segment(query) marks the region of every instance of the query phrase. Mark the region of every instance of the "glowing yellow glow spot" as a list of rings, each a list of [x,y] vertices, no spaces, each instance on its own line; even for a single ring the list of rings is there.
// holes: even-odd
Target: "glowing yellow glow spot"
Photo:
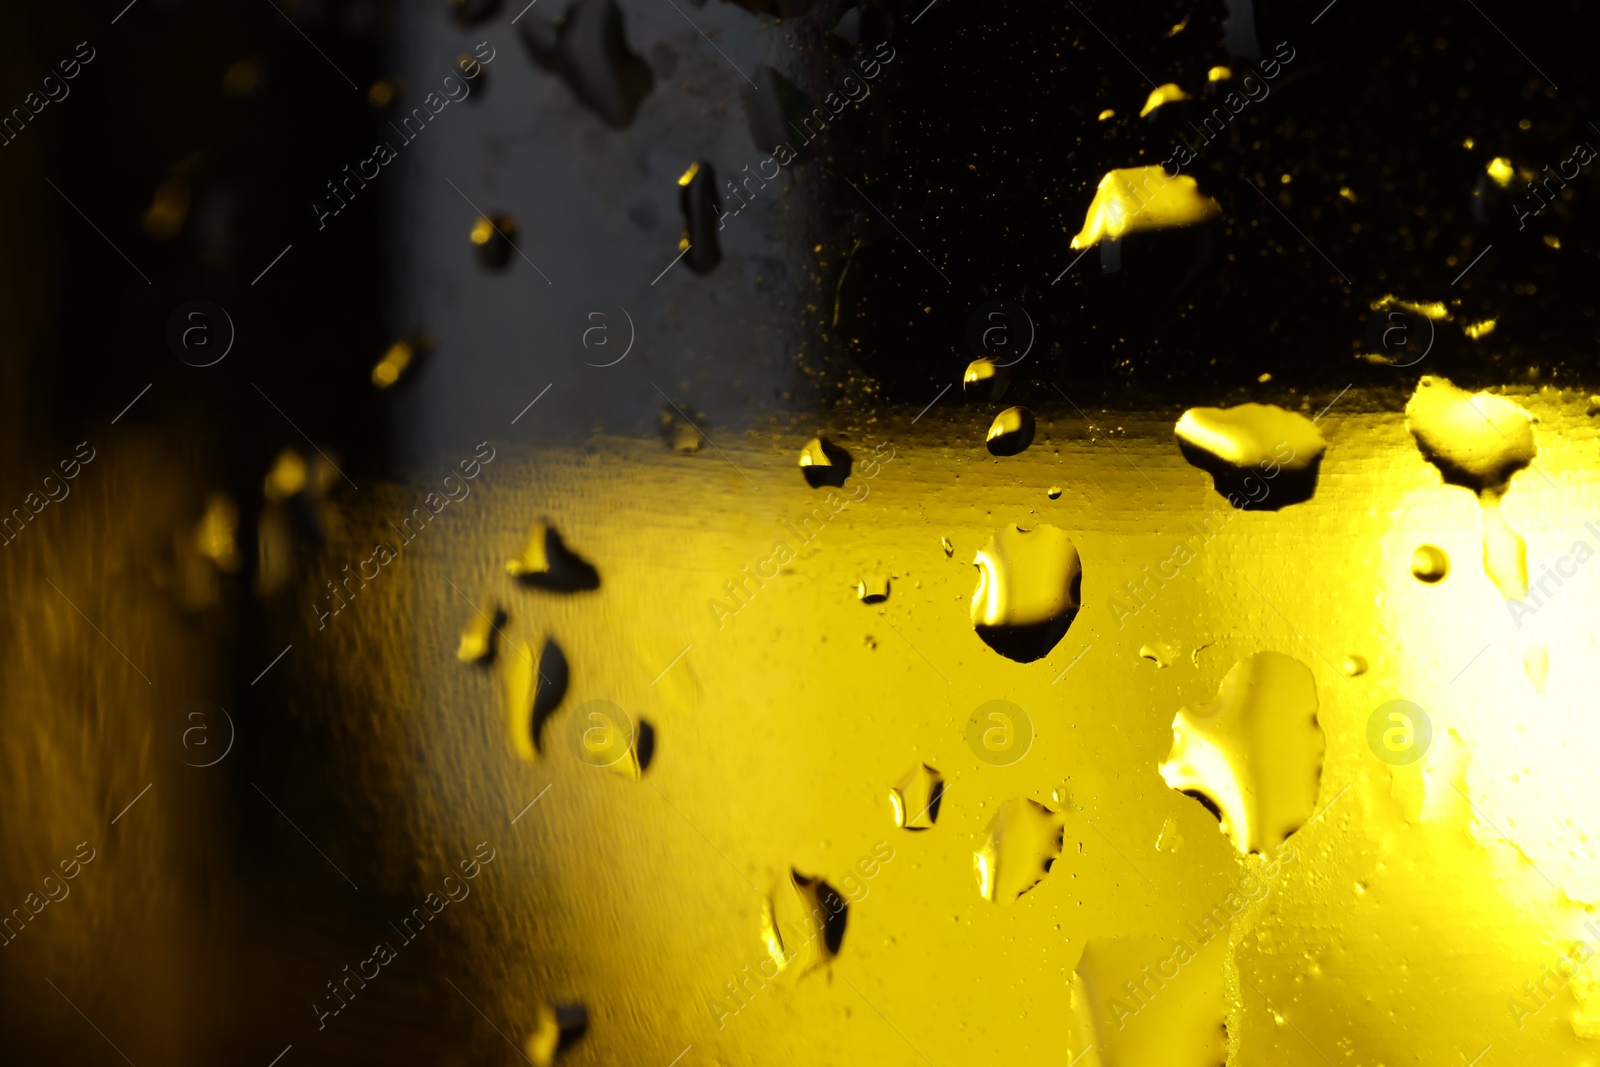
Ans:
[[[1463,147],[1470,150],[1475,147],[1475,140],[1469,136],[1463,142]]]
[[[1115,113],[1114,109],[1107,108],[1099,113],[1098,118],[1099,121],[1104,121],[1114,117]]]
[[[1189,16],[1185,16],[1182,20],[1171,27],[1166,36],[1170,38],[1175,36],[1184,30],[1187,26],[1190,20]]]
[[[1505,157],[1495,157],[1488,164],[1486,169],[1489,177],[1502,187],[1507,187],[1514,178],[1514,170],[1509,159]]]
[[[382,79],[373,83],[367,92],[368,103],[375,107],[383,107],[390,103],[397,94],[398,86],[393,79]]]
[[[698,173],[699,169],[699,163],[695,162],[688,167],[678,179],[678,185],[686,187],[691,183]]]
[[[396,383],[412,361],[414,354],[412,346],[403,340],[395,342],[371,372],[372,383],[380,388],[388,388]]]
[[[1428,302],[1413,302],[1390,295],[1386,295],[1372,302],[1369,307],[1374,311],[1385,311],[1398,308],[1412,314],[1421,315],[1433,321],[1446,321],[1450,319],[1450,315],[1444,304],[1438,301]]]
[[[308,469],[305,459],[293,449],[286,448],[280,454],[265,479],[263,490],[265,498],[271,502],[280,502],[304,490],[308,480]]]
[[[485,245],[491,240],[495,233],[495,228],[492,220],[485,216],[479,215],[475,221],[470,232],[470,239],[474,245]]]
[[[1497,324],[1497,319],[1491,318],[1484,320],[1464,325],[1463,330],[1470,339],[1477,340],[1488,335],[1493,332]]]
[[[1547,234],[1543,236],[1542,240],[1545,245],[1553,249],[1558,249],[1561,247],[1559,238],[1554,235]]]
[[[224,493],[213,493],[208,498],[205,511],[195,530],[195,547],[201,555],[211,560],[219,570],[229,573],[237,571],[240,560],[236,542],[236,531],[238,520],[238,509],[231,499]]]
[[[1182,101],[1192,98],[1174,83],[1168,83],[1154,89],[1150,94],[1140,113],[1140,117],[1144,117],[1166,103]]]
[[[1342,187],[1339,191],[1340,196],[1353,203],[1357,200],[1356,195],[1349,187]]]
[[[1207,77],[1208,81],[1214,83],[1219,81],[1231,79],[1233,75],[1231,69],[1225,66],[1215,66],[1209,69]]]
[[[1160,165],[1112,170],[1102,179],[1086,215],[1083,230],[1070,242],[1073,249],[1088,248],[1103,239],[1116,239],[1133,232],[1187,226],[1204,222],[1220,213],[1221,209],[1217,201],[1201,193],[1195,180],[1187,174],[1169,178]]]
[[[678,245],[678,250],[681,252],[687,251],[690,246],[690,241],[688,236],[685,232],[680,238]]]

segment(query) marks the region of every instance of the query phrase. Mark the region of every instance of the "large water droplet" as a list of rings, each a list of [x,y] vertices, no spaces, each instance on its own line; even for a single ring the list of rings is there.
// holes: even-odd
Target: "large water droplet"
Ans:
[[[1062,851],[1064,828],[1063,817],[1028,798],[1016,798],[1002,804],[989,824],[984,842],[974,854],[974,867],[980,895],[991,902],[1010,904],[1043,880]]]
[[[566,546],[559,533],[542,518],[531,525],[529,534],[519,555],[507,561],[506,571],[524,585],[559,592],[586,591],[596,589],[600,584],[597,570]]]
[[[1435,584],[1447,576],[1449,568],[1449,561],[1447,553],[1443,549],[1431,544],[1425,544],[1415,549],[1411,561],[1411,572],[1418,580],[1428,584]]]
[[[536,65],[559,74],[576,97],[614,128],[626,126],[653,85],[653,74],[644,59],[629,49],[622,10],[614,0],[576,0],[554,26],[535,14],[523,20],[519,33]]]
[[[1100,182],[1086,216],[1083,229],[1071,242],[1072,249],[1087,248],[1102,240],[1115,240],[1129,233],[1192,225],[1204,222],[1220,213],[1220,204],[1200,192],[1195,179],[1187,175],[1169,177],[1160,165],[1111,170]]]
[[[1310,499],[1315,490],[1319,466],[1327,444],[1309,418],[1273,405],[1250,403],[1227,408],[1192,408],[1185,412],[1175,427],[1181,452],[1190,463],[1212,475],[1216,489],[1235,506],[1245,510],[1274,510]]]
[[[1004,410],[995,417],[985,439],[988,449],[993,455],[1006,457],[1018,455],[1029,447],[1034,439],[1036,424],[1032,412],[1025,407],[1015,406]]]
[[[896,825],[907,830],[917,831],[931,828],[937,821],[944,791],[943,776],[932,767],[919,763],[896,785],[890,790],[890,799]]]
[[[524,760],[532,761],[541,747],[543,724],[558,707],[567,690],[570,676],[568,663],[563,652],[553,639],[546,638],[537,654],[523,642],[513,642],[506,655],[500,657],[503,664],[503,693],[513,749]]]
[[[1537,451],[1529,413],[1507,398],[1483,392],[1470,394],[1442,378],[1423,376],[1406,407],[1407,424],[1421,451],[1440,471],[1445,482],[1476,491],[1482,507],[1485,571],[1506,599],[1524,599],[1527,593],[1526,548],[1522,538],[1507,525],[1499,507],[1513,474],[1532,463]]]
[[[687,267],[698,274],[706,274],[720,262],[721,254],[717,233],[720,228],[721,200],[716,187],[715,170],[709,161],[701,160],[692,164],[678,179],[680,207],[684,222],[683,233],[678,246]]]
[[[1261,652],[1240,661],[1227,673],[1215,698],[1208,703],[1180,709],[1173,721],[1173,745],[1159,771],[1168,786],[1194,796],[1220,816],[1222,829],[1241,853],[1264,852],[1278,845],[1310,817],[1319,791],[1325,740],[1317,719],[1318,699],[1312,671],[1294,658],[1275,652]]]
[[[1228,1018],[1227,971],[1229,939],[1215,936],[1198,943],[1157,937],[1090,938],[1073,975],[1071,994],[1072,1021],[1070,1042],[1085,1064],[1097,1067],[1216,1067],[1228,1060]]]
[[[890,597],[890,576],[886,573],[881,572],[859,579],[856,584],[856,590],[858,598],[862,603],[875,604],[884,602]]]
[[[998,531],[974,558],[980,575],[969,613],[978,635],[997,652],[1018,662],[1031,662],[1047,655],[1066,633],[1079,608],[1082,565],[1077,549],[1066,532],[1044,523],[1029,531],[1010,524]]]
[[[791,868],[787,876],[764,904],[762,915],[762,935],[768,954],[781,971],[793,968],[800,974],[832,960],[840,952],[848,918],[848,901],[831,886],[820,878],[807,876]]]

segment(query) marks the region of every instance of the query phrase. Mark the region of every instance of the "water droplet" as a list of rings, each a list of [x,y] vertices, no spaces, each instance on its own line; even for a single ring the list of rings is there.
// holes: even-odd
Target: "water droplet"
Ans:
[[[1014,456],[1027,449],[1034,439],[1036,425],[1033,414],[1026,407],[1016,406],[1004,410],[995,417],[987,434],[986,440],[989,451],[996,456]]]
[[[696,425],[679,412],[679,407],[688,410],[688,405],[681,402],[675,406],[669,405],[661,410],[659,422],[660,428],[667,445],[672,451],[683,454],[699,452],[703,437]],[[696,414],[695,421],[704,422],[704,417]]]
[[[762,907],[762,935],[767,952],[780,971],[792,969],[802,974],[835,958],[841,949],[848,918],[848,901],[831,886],[820,878],[811,877],[792,869]]]
[[[938,771],[920,762],[889,792],[896,825],[907,830],[918,831],[931,828],[937,821],[944,791],[944,780]]]
[[[1049,499],[1054,500],[1059,499],[1062,494],[1061,486],[1051,485],[1047,491],[1047,495]]]
[[[525,1042],[525,1051],[534,1067],[551,1067],[557,1055],[571,1046],[586,1032],[588,1024],[587,1010],[584,1005],[575,1003],[559,1004],[542,1003],[538,1006],[534,1029]]]
[[[948,537],[941,537],[940,542],[942,548],[947,558],[952,557],[954,552],[954,545]]]
[[[506,655],[502,655],[504,698],[514,751],[525,760],[532,761],[540,749],[543,724],[558,707],[567,690],[570,676],[568,663],[563,652],[553,639],[546,638],[536,656],[526,643],[514,642]]]
[[[678,246],[687,267],[696,273],[703,275],[709,272],[720,262],[721,254],[717,233],[721,226],[721,200],[716,188],[715,170],[708,161],[697,161],[678,178],[680,207],[684,220],[684,230]]]
[[[1200,943],[1157,937],[1092,937],[1086,943],[1071,982],[1072,1025],[1069,1040],[1071,1049],[1096,1049],[1094,1058],[1080,1053],[1084,1063],[1105,1067],[1143,1067],[1154,1063],[1166,1067],[1217,1067],[1228,1060],[1228,962],[1233,953],[1230,938],[1218,935]]]
[[[653,87],[653,75],[646,61],[629,49],[622,10],[614,0],[575,0],[554,25],[535,14],[523,19],[518,32],[536,65],[560,75],[578,99],[613,127],[620,128],[631,122],[640,103]]]
[[[495,655],[497,633],[505,626],[507,615],[498,605],[492,605],[486,609],[474,607],[460,636],[456,655],[459,661],[466,664],[486,664],[492,661]]]
[[[1220,814],[1221,828],[1241,853],[1265,852],[1279,844],[1311,815],[1319,789],[1325,740],[1317,719],[1318,699],[1313,674],[1295,658],[1273,652],[1261,652],[1241,660],[1227,673],[1215,698],[1208,703],[1180,709],[1173,721],[1173,745],[1158,769],[1169,787],[1185,792]]]
[[[859,579],[856,585],[857,596],[861,602],[869,604],[877,604],[885,601],[889,598],[890,586],[890,577],[886,574],[881,574],[872,577]]]
[[[1141,645],[1138,653],[1140,657],[1154,662],[1159,669],[1169,667],[1174,654],[1173,650],[1167,645],[1163,643]]]
[[[395,385],[408,373],[414,372],[415,368],[431,351],[433,342],[430,334],[422,333],[407,336],[395,341],[371,371],[371,380],[376,387],[385,389]]]
[[[852,458],[847,451],[823,437],[813,437],[802,449],[798,459],[798,464],[809,486],[815,488],[825,486],[841,488],[851,472]]]
[[[970,362],[963,375],[963,390],[966,397],[987,402],[994,402],[1001,399],[1011,383],[1011,371],[1009,366],[1002,365],[991,357],[983,357]]]
[[[1184,413],[1175,427],[1181,453],[1191,464],[1211,474],[1217,491],[1242,510],[1275,510],[1310,499],[1314,493],[1321,460],[1327,445],[1315,425],[1304,416],[1273,405],[1249,403],[1227,408],[1191,408]]]
[[[1548,673],[1548,649],[1543,645],[1532,645],[1524,652],[1524,666],[1526,674],[1536,693],[1543,694]]]
[[[1441,377],[1423,376],[1406,407],[1407,424],[1422,454],[1440,470],[1444,482],[1474,490],[1480,499],[1484,532],[1484,566],[1488,575],[1506,599],[1525,599],[1527,592],[1526,547],[1521,537],[1506,524],[1499,505],[1513,475],[1531,463],[1538,451],[1528,411],[1502,396],[1481,392],[1470,394]]]
[[[1103,240],[1114,241],[1129,233],[1193,225],[1204,222],[1221,213],[1217,201],[1201,193],[1195,180],[1188,175],[1168,176],[1160,165],[1111,170],[1104,176],[1088,209],[1082,231],[1071,240],[1073,250],[1087,248]]]
[[[597,570],[565,545],[559,533],[543,519],[534,522],[520,554],[506,562],[506,571],[524,585],[559,592],[589,591],[598,588],[600,582]]]
[[[1365,673],[1368,669],[1368,661],[1360,655],[1353,654],[1346,657],[1343,661],[1342,668],[1345,674],[1350,677],[1356,677]]]
[[[503,270],[509,262],[514,251],[519,229],[516,220],[508,215],[480,215],[474,222],[469,235],[479,263],[486,269],[493,271]]]
[[[1041,882],[1063,850],[1064,819],[1030,798],[1015,798],[1002,804],[988,826],[984,843],[974,854],[974,867],[980,895],[991,902],[1010,904]]]
[[[997,652],[1018,662],[1031,662],[1047,655],[1066,633],[1079,608],[1082,565],[1077,549],[1066,532],[1044,523],[1029,531],[1009,524],[998,531],[974,557],[980,575],[969,613],[978,635]]]
[[[1431,544],[1420,545],[1414,552],[1411,561],[1411,572],[1418,580],[1428,584],[1434,584],[1446,577],[1449,569],[1449,561],[1447,553],[1443,549]]]
[[[1165,820],[1156,840],[1155,846],[1157,850],[1175,854],[1183,846],[1183,838],[1179,832],[1176,819],[1169,815]]]
[[[1174,83],[1167,83],[1152,90],[1140,112],[1140,118],[1147,116],[1165,104],[1170,103],[1191,100],[1191,96]]]

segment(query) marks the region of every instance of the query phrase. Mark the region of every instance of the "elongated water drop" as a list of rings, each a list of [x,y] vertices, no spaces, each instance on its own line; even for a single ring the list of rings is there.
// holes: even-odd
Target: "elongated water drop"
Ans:
[[[1261,652],[1240,661],[1226,675],[1213,701],[1180,709],[1173,721],[1173,745],[1158,769],[1169,787],[1195,796],[1220,815],[1222,830],[1241,853],[1265,852],[1279,844],[1310,817],[1319,791],[1325,741],[1317,720],[1318,700],[1314,678],[1306,665],[1281,653]]]
[[[907,830],[917,831],[931,828],[937,821],[944,791],[943,777],[937,770],[919,762],[901,781],[890,790],[890,799],[896,825]]]
[[[999,530],[973,559],[980,575],[969,613],[978,635],[996,652],[1020,662],[1032,662],[1048,654],[1065,634],[1079,609],[1082,566],[1076,547],[1066,532],[1045,523],[1029,531],[1012,524]]]

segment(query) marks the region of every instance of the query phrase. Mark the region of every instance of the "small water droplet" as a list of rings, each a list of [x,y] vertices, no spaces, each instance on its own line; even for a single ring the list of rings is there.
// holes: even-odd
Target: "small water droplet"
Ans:
[[[980,895],[991,902],[1010,904],[1042,881],[1060,855],[1063,843],[1064,821],[1059,814],[1028,798],[1015,798],[1002,804],[988,826],[984,843],[974,854],[974,867]]]
[[[466,664],[487,664],[493,660],[496,649],[496,639],[498,632],[506,624],[506,613],[497,605],[492,605],[487,608],[474,607],[461,634],[456,654],[459,661]]]
[[[1169,666],[1174,655],[1171,647],[1163,643],[1141,645],[1138,653],[1140,657],[1154,662],[1158,668],[1165,668]]]
[[[941,537],[940,542],[942,548],[947,558],[953,556],[954,550],[954,545],[948,537]]]
[[[1170,815],[1165,819],[1155,843],[1156,850],[1172,853],[1178,852],[1183,844],[1183,838],[1179,832],[1176,819]]]
[[[1319,791],[1325,740],[1317,720],[1318,700],[1313,674],[1295,658],[1273,652],[1261,652],[1241,660],[1227,673],[1213,701],[1180,709],[1173,721],[1173,745],[1159,771],[1169,787],[1193,796],[1219,815],[1222,830],[1241,853],[1264,852],[1278,845],[1310,817]]]
[[[885,601],[889,598],[890,588],[890,577],[886,574],[880,574],[872,577],[859,579],[856,584],[857,597],[861,602],[869,604],[877,604]]]
[[[1524,666],[1526,674],[1536,693],[1543,694],[1548,674],[1549,659],[1547,647],[1540,644],[1531,646],[1524,652]]]
[[[1355,653],[1346,657],[1343,661],[1342,668],[1348,677],[1356,677],[1365,673],[1368,669],[1368,661],[1363,657]]]
[[[998,653],[1020,662],[1031,662],[1047,655],[1066,633],[1080,606],[1082,567],[1078,551],[1066,532],[1045,523],[1030,531],[1011,524],[1000,529],[974,558],[980,576],[969,614],[979,636]]]
[[[1059,499],[1062,494],[1061,486],[1053,485],[1047,490],[1047,497],[1052,500]]]
[[[931,828],[937,821],[944,791],[944,780],[938,771],[920,762],[889,792],[896,825],[907,830],[918,831]]]
[[[1434,584],[1445,578],[1449,570],[1449,558],[1444,550],[1432,544],[1425,544],[1415,549],[1411,561],[1411,572],[1418,580],[1428,584]]]
[[[503,270],[508,264],[515,249],[519,228],[515,219],[508,215],[479,215],[469,233],[479,263],[486,269],[493,271]]]
[[[583,1036],[588,1027],[588,1015],[584,1005],[574,1003],[556,1004],[542,1003],[538,1005],[534,1028],[525,1042],[525,1052],[534,1067],[551,1067],[559,1053],[565,1050]]]
[[[988,449],[993,455],[1006,457],[1018,455],[1030,446],[1034,438],[1036,426],[1032,412],[1025,407],[1015,406],[1004,410],[995,417],[988,431],[986,439]]]
[[[798,458],[798,464],[809,486],[815,488],[826,486],[837,488],[842,487],[851,472],[852,458],[848,452],[821,436],[810,439],[802,449]]]
[[[1010,367],[1001,364],[992,357],[981,357],[968,364],[963,376],[963,392],[967,397],[987,402],[995,402],[1001,399],[1009,387],[1012,377]]]
[[[676,453],[687,454],[699,452],[703,438],[695,423],[704,421],[704,416],[695,413],[694,422],[685,417],[680,408],[685,412],[693,411],[686,403],[679,403],[662,408],[659,421],[660,429],[668,447]]]
[[[647,62],[629,49],[622,10],[614,0],[576,0],[554,24],[534,14],[522,20],[518,33],[536,65],[560,75],[578,99],[613,127],[620,128],[630,123],[643,99],[652,91],[654,79]]]

